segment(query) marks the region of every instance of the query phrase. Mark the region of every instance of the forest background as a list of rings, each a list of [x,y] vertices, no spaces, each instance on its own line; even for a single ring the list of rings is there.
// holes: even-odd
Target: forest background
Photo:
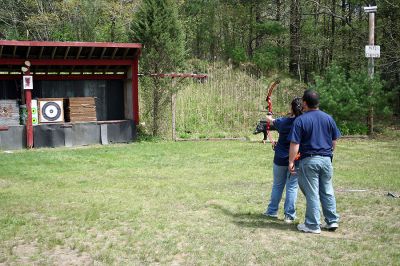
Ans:
[[[141,132],[154,136],[171,137],[171,98],[176,95],[176,124],[178,137],[230,137],[245,136],[251,133],[255,125],[265,114],[265,95],[271,81],[280,80],[280,85],[273,95],[274,110],[279,116],[287,111],[289,101],[295,96],[301,96],[304,89],[311,87],[320,92],[322,109],[333,115],[343,134],[358,134],[387,132],[399,126],[398,118],[400,113],[400,3],[395,0],[189,0],[2,0],[0,7],[0,39],[17,40],[113,42],[141,42],[144,46],[139,68],[141,73],[201,73],[209,75],[207,80],[175,79],[140,76]],[[381,57],[375,60],[375,74],[372,81],[368,76],[364,47],[368,44],[368,16],[362,8],[369,5],[377,5],[375,43],[381,47]]]

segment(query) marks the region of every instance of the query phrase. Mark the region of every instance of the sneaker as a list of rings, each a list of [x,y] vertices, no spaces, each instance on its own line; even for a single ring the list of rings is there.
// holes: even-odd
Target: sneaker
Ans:
[[[314,230],[309,228],[304,224],[299,224],[297,227],[298,230],[306,233],[320,234],[321,232],[321,230],[320,229],[316,229]]]
[[[293,223],[294,222],[294,218],[290,217],[289,215],[285,215],[284,219],[284,223],[285,222],[289,224]]]
[[[328,224],[327,223],[322,226],[323,229],[326,230],[330,231],[334,231],[339,227],[338,223],[332,222],[334,223]]]
[[[271,214],[263,213],[263,215],[269,218],[276,219],[278,218],[278,215],[276,214]]]

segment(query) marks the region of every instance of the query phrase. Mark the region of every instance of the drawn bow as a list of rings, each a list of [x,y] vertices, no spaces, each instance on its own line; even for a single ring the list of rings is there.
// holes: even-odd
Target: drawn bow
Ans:
[[[278,80],[276,81],[274,81],[269,87],[266,98],[268,115],[272,115],[273,113],[273,109],[272,102],[271,98],[273,90],[279,85],[280,81]],[[267,121],[266,128],[266,130],[267,136],[272,146],[272,149],[274,149],[276,144],[276,142],[273,138],[270,132],[270,122]]]

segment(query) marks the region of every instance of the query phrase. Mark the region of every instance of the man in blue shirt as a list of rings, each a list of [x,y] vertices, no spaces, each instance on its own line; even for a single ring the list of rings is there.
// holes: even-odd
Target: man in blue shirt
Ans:
[[[339,216],[336,211],[336,201],[332,181],[333,174],[332,159],[337,140],[340,136],[340,133],[333,118],[329,115],[319,110],[319,96],[315,91],[309,90],[305,90],[303,97],[303,109],[304,113],[295,120],[288,138],[290,142],[289,159],[289,170],[292,174],[296,173],[294,162],[298,151],[301,154],[299,166],[297,170],[299,186],[306,198],[306,211],[304,224],[299,224],[297,228],[300,231],[319,234],[321,232],[320,223],[320,202],[321,204],[326,223],[322,228],[332,231],[338,229]]]

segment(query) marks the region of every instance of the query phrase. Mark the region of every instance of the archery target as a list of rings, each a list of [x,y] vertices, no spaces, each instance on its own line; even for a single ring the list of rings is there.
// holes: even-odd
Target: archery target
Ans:
[[[34,125],[38,124],[39,120],[38,122],[38,111],[37,100],[32,100],[31,103],[32,122],[33,126]]]
[[[63,102],[61,101],[41,101],[39,102],[40,108],[40,114],[39,118],[41,123],[62,122],[64,121],[63,112]]]

